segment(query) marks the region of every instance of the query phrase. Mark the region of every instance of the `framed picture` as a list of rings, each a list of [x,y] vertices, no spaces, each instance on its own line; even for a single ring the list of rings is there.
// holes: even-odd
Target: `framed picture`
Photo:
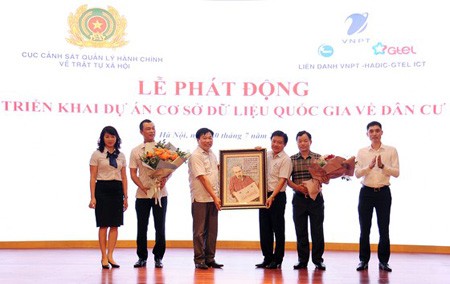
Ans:
[[[267,199],[266,176],[266,149],[242,149],[238,150],[220,150],[220,196],[222,209],[239,209],[264,208]]]

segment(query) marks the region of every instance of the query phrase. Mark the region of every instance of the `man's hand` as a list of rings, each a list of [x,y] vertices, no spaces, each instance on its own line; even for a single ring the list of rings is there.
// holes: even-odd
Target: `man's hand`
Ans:
[[[215,198],[214,199],[214,203],[218,211],[222,210],[221,209],[221,200],[217,197]]]
[[[302,184],[299,184],[298,187],[297,191],[298,191],[306,195],[308,195],[308,190],[306,186]]]
[[[148,187],[139,187],[139,190],[141,190],[145,193],[143,194],[147,194],[147,192],[151,189]]]
[[[384,167],[384,165],[381,160],[381,156],[380,154],[377,158],[377,166],[381,169],[385,168]]]
[[[270,208],[273,202],[274,198],[275,197],[271,196],[266,200],[266,207],[269,208]]]
[[[374,157],[369,165],[369,168],[372,169],[374,168],[377,160],[377,157]]]

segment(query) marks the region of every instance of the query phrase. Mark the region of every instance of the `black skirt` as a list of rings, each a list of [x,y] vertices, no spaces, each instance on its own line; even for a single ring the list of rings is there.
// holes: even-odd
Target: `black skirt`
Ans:
[[[124,197],[123,190],[122,181],[113,180],[109,181],[100,181],[100,180],[96,182],[95,194],[96,202],[95,212],[96,220],[97,227],[118,227],[123,225],[123,203]]]

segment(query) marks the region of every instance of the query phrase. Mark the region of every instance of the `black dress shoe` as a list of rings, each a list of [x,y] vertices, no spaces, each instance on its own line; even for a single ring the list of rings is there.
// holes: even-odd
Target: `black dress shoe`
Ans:
[[[109,269],[110,268],[109,264],[103,265],[102,263],[102,269]]]
[[[163,268],[163,264],[161,259],[157,258],[156,260],[155,258],[155,268]]]
[[[389,265],[388,263],[379,263],[379,269],[382,270],[389,272],[392,272],[392,270]]]
[[[205,270],[209,268],[208,267],[205,263],[196,263],[195,266],[196,269],[201,269]]]
[[[369,269],[368,268],[368,262],[362,261],[358,264],[358,265],[356,269],[357,271],[361,271]]]
[[[316,269],[321,270],[326,270],[326,267],[324,263],[322,262],[318,262],[320,263],[315,263]]]
[[[112,268],[120,268],[120,265],[116,264],[117,263],[113,263],[109,261],[108,261]]]
[[[145,267],[146,265],[146,263],[147,261],[143,259],[139,259],[134,265],[135,268]]]
[[[305,262],[301,262],[297,263],[297,264],[293,266],[294,270],[305,269],[307,268],[307,263]]]
[[[265,268],[270,269],[277,269],[281,268],[281,263],[278,263],[274,261],[272,261],[272,262],[265,267]]]
[[[214,261],[212,262],[206,263],[207,266],[213,268],[221,268],[225,265],[221,264],[218,263]]]
[[[258,268],[265,268],[272,262],[262,261],[264,262],[255,265],[257,269]]]

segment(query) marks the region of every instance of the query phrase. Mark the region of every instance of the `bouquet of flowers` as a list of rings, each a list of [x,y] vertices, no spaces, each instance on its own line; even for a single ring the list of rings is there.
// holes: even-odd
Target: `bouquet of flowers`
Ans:
[[[154,179],[156,184],[155,194],[156,200],[161,207],[161,179],[168,177],[172,173],[179,167],[186,162],[190,155],[188,152],[184,152],[174,146],[170,142],[166,143],[164,139],[163,141],[157,142],[153,147],[150,143],[146,143],[144,153],[142,157],[141,155],[141,160],[144,166],[153,170],[150,174],[150,178]]]
[[[330,179],[332,179],[340,177],[344,179],[349,180],[349,176],[353,176],[355,167],[355,158],[353,155],[349,160],[339,156],[331,155],[325,155],[316,160],[310,165],[309,169],[312,179],[308,180],[302,183],[308,188],[308,194],[314,201],[321,190],[322,183],[328,184]]]

